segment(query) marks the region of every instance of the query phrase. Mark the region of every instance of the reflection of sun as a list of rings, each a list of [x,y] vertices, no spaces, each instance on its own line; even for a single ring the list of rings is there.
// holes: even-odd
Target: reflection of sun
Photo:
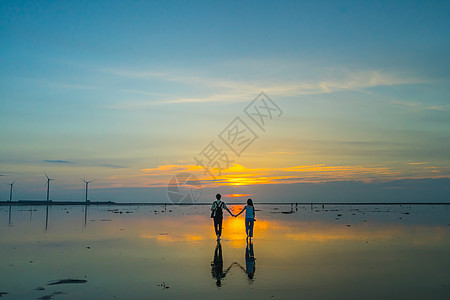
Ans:
[[[242,218],[232,218],[225,219],[224,226],[229,233],[234,234],[238,234],[243,233],[245,236],[245,226],[244,222]]]
[[[235,247],[242,247],[245,243],[246,236],[245,227],[245,223],[243,219],[244,218],[236,218],[232,217],[230,218],[224,219],[224,224],[223,224],[225,232],[226,232],[226,238],[230,240],[232,245]]]
[[[231,241],[231,245],[235,247],[241,247],[245,246],[247,235],[246,236],[245,219],[241,216],[236,218],[232,217],[224,219],[223,223],[224,231],[224,236]],[[255,221],[254,226],[254,236],[261,237],[263,236],[269,227],[269,221]],[[237,206],[233,208],[233,213],[237,213],[241,211],[242,207]]]

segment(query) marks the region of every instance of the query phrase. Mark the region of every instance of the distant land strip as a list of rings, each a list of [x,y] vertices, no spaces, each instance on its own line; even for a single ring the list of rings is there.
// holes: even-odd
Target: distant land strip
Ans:
[[[25,200],[20,200],[18,201],[0,201],[0,206],[44,206],[48,205],[63,206],[78,206],[82,205],[99,206],[161,206],[170,205],[174,206],[211,205],[211,203],[197,202],[199,203],[183,203],[161,202],[132,202],[128,203],[124,202],[102,201],[91,201],[87,202],[83,201],[59,201]],[[393,205],[450,205],[450,202],[259,202],[255,205],[298,205],[303,206],[307,205],[311,206],[320,205],[329,205],[333,206],[340,205]],[[246,203],[227,203],[227,205],[242,205]]]

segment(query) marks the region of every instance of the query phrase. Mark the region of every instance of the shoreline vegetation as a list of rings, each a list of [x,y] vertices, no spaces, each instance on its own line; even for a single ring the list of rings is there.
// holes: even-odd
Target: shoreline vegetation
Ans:
[[[48,205],[63,206],[78,206],[82,205],[99,206],[164,206],[168,205],[175,206],[212,205],[208,202],[188,203],[157,202],[124,202],[102,201],[68,201],[24,200],[17,201],[0,201],[0,206],[44,206]],[[327,206],[346,205],[419,205],[450,205],[450,202],[262,202],[257,205],[301,205],[303,206],[308,205],[312,206],[319,205]],[[227,205],[242,205],[242,203],[227,203]]]

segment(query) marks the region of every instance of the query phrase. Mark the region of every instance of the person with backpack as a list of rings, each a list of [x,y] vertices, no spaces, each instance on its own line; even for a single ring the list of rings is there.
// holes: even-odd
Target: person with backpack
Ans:
[[[214,227],[218,242],[220,238],[222,231],[223,211],[223,209],[226,209],[230,215],[235,216],[228,208],[224,202],[220,200],[222,195],[218,194],[216,196],[216,200],[212,203],[211,210],[211,218],[213,218],[214,222]]]
[[[243,208],[241,212],[238,213],[235,217],[239,216],[243,211],[246,211],[245,218],[245,222],[247,238],[252,237],[253,237],[253,229],[255,218],[255,209],[251,198],[247,200],[247,205]]]

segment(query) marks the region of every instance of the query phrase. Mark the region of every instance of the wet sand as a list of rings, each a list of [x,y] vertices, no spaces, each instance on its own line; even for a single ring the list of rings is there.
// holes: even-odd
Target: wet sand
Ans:
[[[7,299],[196,299],[208,297],[217,299],[242,298],[277,299],[369,299],[392,298],[417,299],[447,299],[450,295],[450,207],[440,205],[409,206],[405,205],[348,205],[256,205],[255,237],[251,243],[247,244],[243,217],[231,218],[225,213],[223,240],[217,244],[207,206],[96,206],[90,207],[78,206],[29,207],[0,207],[0,264],[1,270],[0,297]]]

